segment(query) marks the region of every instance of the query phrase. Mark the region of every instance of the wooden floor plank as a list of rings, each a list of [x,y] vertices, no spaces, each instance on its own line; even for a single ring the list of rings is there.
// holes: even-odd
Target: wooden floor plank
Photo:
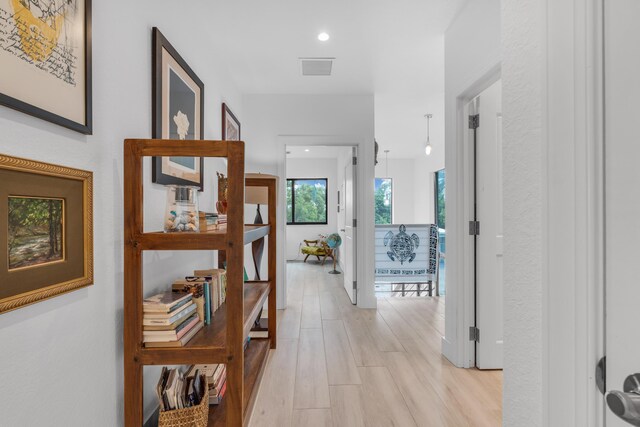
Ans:
[[[415,426],[416,424],[391,375],[386,367],[364,367],[359,369],[360,375],[362,379],[362,392],[365,397],[364,403],[366,424],[369,426],[407,426],[405,427]]]
[[[296,375],[294,403],[294,408],[330,408],[329,389],[322,329],[303,329],[300,333],[298,352],[298,361]]]
[[[448,425],[464,427],[468,425],[464,416],[457,411],[450,411],[446,404],[451,402],[446,402],[442,401],[436,391],[431,388],[420,376],[416,375],[416,371],[408,359],[406,353],[394,352],[390,352],[383,355],[387,358],[388,368],[402,395],[413,417],[419,426],[425,426]]]
[[[332,418],[332,413],[331,409],[295,409],[293,415],[293,426],[316,427],[333,427],[334,425]]]
[[[254,427],[291,426],[291,422],[293,406],[296,367],[297,363],[298,340],[278,339],[278,350],[270,353],[250,421],[250,426]]]
[[[304,329],[309,328],[322,328],[322,321],[320,311],[320,306],[319,297],[316,292],[316,295],[304,295],[303,300],[301,318],[301,323],[300,327]]]
[[[362,388],[358,385],[346,385],[344,386],[331,386],[330,391],[332,416],[335,421],[334,425],[348,427],[366,427],[364,401],[366,400],[362,393]]]
[[[376,310],[361,310],[361,318],[366,325],[377,349],[382,352],[395,351],[405,351],[401,343],[396,337],[382,317],[378,314]]]
[[[348,317],[343,321],[349,340],[355,362],[357,366],[384,366],[384,362],[370,334],[365,322],[359,317]]]
[[[321,316],[323,320],[336,320],[341,319],[341,313],[339,308],[336,302],[334,297],[331,292],[320,292],[319,296],[320,300]]]
[[[343,322],[339,320],[324,320],[323,324],[325,351],[327,362],[329,385],[361,384],[360,377],[355,362],[345,328]]]

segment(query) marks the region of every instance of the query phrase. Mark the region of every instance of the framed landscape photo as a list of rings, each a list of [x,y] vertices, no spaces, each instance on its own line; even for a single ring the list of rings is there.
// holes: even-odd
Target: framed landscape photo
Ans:
[[[92,172],[23,159],[0,155],[0,246],[0,314],[9,311],[93,284],[93,219]]]
[[[241,125],[239,121],[229,108],[226,103],[222,103],[222,140],[231,141],[241,141]]]
[[[204,84],[158,29],[154,27],[153,32],[153,67],[153,138],[160,139],[187,140],[196,140],[203,139],[204,127]],[[202,192],[204,177],[204,159],[199,157],[154,157],[152,163],[152,178],[154,183],[169,185],[190,185],[197,186]]]
[[[0,104],[65,127],[84,134],[92,134],[91,0],[0,0]]]

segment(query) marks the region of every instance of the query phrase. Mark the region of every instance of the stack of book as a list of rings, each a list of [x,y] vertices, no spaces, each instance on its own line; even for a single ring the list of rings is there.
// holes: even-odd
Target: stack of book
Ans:
[[[210,365],[193,365],[188,369],[187,377],[195,373],[195,372],[199,372],[206,378],[209,390],[209,405],[215,405],[220,404],[226,392],[226,364],[212,364]]]
[[[190,375],[185,376],[179,369],[169,369],[163,367],[159,381],[156,388],[157,395],[161,411],[167,411],[188,408],[200,404],[206,386],[204,377],[200,371],[196,370]]]
[[[226,228],[227,220],[227,215],[225,214],[218,214],[217,223],[219,228],[225,226]]]
[[[214,213],[209,213],[201,211],[199,213],[199,228],[201,232],[213,231],[218,230],[218,214]]]
[[[189,276],[182,280],[178,280],[173,283],[172,288],[174,292],[194,292],[194,288],[204,296],[204,307],[201,315],[205,325],[210,324],[216,312],[226,300],[226,271],[223,269],[212,269],[208,270],[196,270],[193,276]]]
[[[164,292],[145,299],[143,303],[143,340],[145,347],[182,347],[203,327],[203,323],[199,318],[196,310],[196,306],[193,302],[191,293]]]

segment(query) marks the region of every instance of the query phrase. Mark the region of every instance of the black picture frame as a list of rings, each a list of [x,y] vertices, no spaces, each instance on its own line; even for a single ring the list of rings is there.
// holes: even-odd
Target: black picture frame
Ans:
[[[222,107],[222,140],[226,140],[239,141],[241,140],[241,123],[229,108],[227,104],[223,102]],[[232,121],[236,125],[238,130],[238,134],[236,138],[228,135],[227,130],[227,121]]]
[[[153,27],[152,36],[152,62],[153,66],[152,75],[152,138],[157,139],[168,139],[169,135],[163,135],[163,88],[165,83],[163,73],[164,66],[163,57],[163,51],[167,52],[182,70],[193,82],[199,89],[200,99],[196,101],[199,106],[199,124],[196,129],[200,132],[194,139],[204,139],[204,84],[173,46],[157,27]],[[166,173],[163,169],[163,157],[152,157],[152,182],[164,185],[190,185],[198,187],[200,191],[204,191],[204,158],[199,157],[199,182],[180,178]]]
[[[93,131],[92,102],[92,4],[91,0],[76,0],[84,2],[84,29],[85,33],[84,44],[85,61],[84,66],[84,100],[85,106],[84,123],[80,123],[51,111],[36,106],[15,97],[0,92],[0,104],[32,116],[55,124],[86,135],[91,135]]]
[[[287,217],[286,219],[286,225],[328,225],[328,203],[329,205],[328,196],[328,178],[286,178],[286,184],[287,186],[291,185],[292,203],[292,217],[290,222]],[[295,181],[325,181],[325,221],[315,222],[299,222],[295,220]]]

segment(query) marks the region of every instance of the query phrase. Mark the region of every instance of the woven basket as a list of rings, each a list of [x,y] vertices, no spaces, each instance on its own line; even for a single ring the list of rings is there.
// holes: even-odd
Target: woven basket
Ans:
[[[158,427],[207,427],[208,423],[209,403],[209,393],[207,383],[205,380],[204,394],[199,405],[187,408],[168,411],[160,411]]]

